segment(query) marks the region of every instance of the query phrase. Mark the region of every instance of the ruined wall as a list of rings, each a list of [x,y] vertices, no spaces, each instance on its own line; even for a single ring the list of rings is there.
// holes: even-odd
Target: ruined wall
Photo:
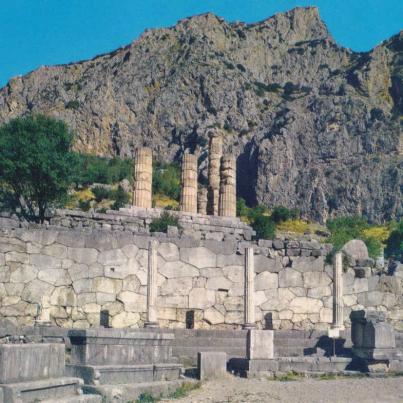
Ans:
[[[145,319],[148,248],[149,236],[122,231],[103,231],[91,229],[70,229],[53,227],[33,229],[3,227],[0,232],[0,318],[7,318],[20,325],[33,323],[41,307],[58,326],[77,327],[99,326],[101,309],[109,312],[112,327],[142,326]],[[158,239],[158,320],[162,327],[184,327],[186,312],[194,309],[196,328],[238,328],[243,322],[243,278],[244,248],[251,243],[237,240],[217,241],[212,239],[200,240],[187,236],[171,237],[160,235]],[[255,291],[256,317],[261,327],[269,320],[275,329],[300,328],[325,329],[332,320],[332,267],[323,263],[327,248],[315,242],[274,240],[255,243]],[[376,275],[370,270],[363,270],[364,278],[355,277],[360,270],[349,269],[344,275],[345,305],[344,315],[347,320],[351,309],[375,308],[386,311],[396,326],[402,328],[403,313],[402,288],[403,267],[398,266],[393,275]]]

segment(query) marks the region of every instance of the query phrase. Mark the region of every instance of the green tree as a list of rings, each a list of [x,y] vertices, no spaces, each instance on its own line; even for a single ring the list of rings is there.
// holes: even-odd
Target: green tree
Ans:
[[[40,222],[44,221],[46,209],[51,205],[65,198],[70,185],[75,164],[75,155],[70,151],[73,139],[73,134],[62,121],[41,115],[33,115],[14,119],[0,128],[0,181],[6,184],[13,192],[16,204],[20,206],[22,214],[31,217],[37,217]],[[35,215],[37,209],[39,215]]]

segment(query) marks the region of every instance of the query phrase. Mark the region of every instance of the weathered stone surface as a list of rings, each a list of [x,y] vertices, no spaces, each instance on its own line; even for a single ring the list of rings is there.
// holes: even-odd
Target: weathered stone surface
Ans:
[[[46,246],[41,249],[41,252],[46,255],[56,257],[62,259],[67,257],[67,247],[63,245],[55,243],[54,244]],[[33,252],[31,253],[35,253],[37,252]]]
[[[311,257],[313,256],[306,257],[302,257],[296,256],[291,258],[292,264],[292,268],[297,271],[304,272],[323,271],[324,267],[324,260],[322,256],[320,257]]]
[[[189,264],[182,262],[167,262],[163,264],[163,266],[158,268],[158,271],[163,275],[168,278],[189,277],[194,277],[199,275],[199,270],[193,266]]]
[[[257,291],[269,289],[274,289],[278,288],[279,284],[279,276],[277,273],[263,272],[262,272],[255,277],[255,291]]]
[[[33,280],[37,277],[38,271],[38,269],[34,266],[26,265],[22,265],[14,268],[10,271],[10,274],[9,281],[13,283],[27,283]]]
[[[331,281],[330,277],[325,273],[323,272],[309,272],[303,274],[304,280],[304,286],[308,288],[326,287],[326,286],[330,285]]]
[[[21,296],[24,301],[36,303],[41,302],[43,295],[49,295],[51,291],[52,291],[54,287],[52,285],[36,279],[28,283],[25,287],[23,292]]]
[[[188,295],[193,286],[193,281],[191,277],[186,277],[182,278],[167,279],[161,286],[160,295]]]
[[[289,308],[295,312],[296,313],[319,313],[320,309],[324,306],[321,300],[311,298],[303,297],[296,297],[289,303]]]
[[[212,277],[207,279],[207,283],[206,288],[212,290],[220,290],[218,289],[229,290],[232,286],[232,282],[225,277],[220,276],[222,277]]]
[[[189,294],[189,308],[202,309],[204,309],[214,305],[215,301],[215,292],[212,290],[207,290],[203,288],[193,288]]]
[[[289,268],[288,268],[281,270],[279,274],[279,286],[282,287],[300,287],[304,285],[304,281],[301,273]]]
[[[147,296],[136,293],[129,291],[123,291],[118,295],[117,299],[124,304],[125,310],[131,312],[146,312],[146,297]]]
[[[368,252],[367,248],[365,244],[362,240],[358,240],[356,239],[348,242],[344,245],[342,249],[347,255],[356,260],[367,259],[368,259]]]
[[[122,287],[122,280],[97,277],[92,280],[92,283],[93,291],[97,292],[112,293],[118,294],[121,291]]]
[[[308,289],[308,291],[307,296],[311,298],[316,298],[320,299],[323,297],[330,296],[332,293],[330,286],[326,286],[324,287],[320,287]]]
[[[128,312],[121,312],[113,317],[111,321],[111,325],[114,329],[115,328],[138,327],[139,319],[140,321],[140,316],[138,313]]]
[[[174,261],[178,261],[179,259],[179,250],[177,246],[173,243],[161,243],[158,247],[158,253],[162,256],[165,261],[169,262]]]
[[[61,268],[61,259],[59,259],[54,257],[38,254],[31,254],[29,260],[30,260],[30,264],[34,265],[41,269],[54,269]]]
[[[282,262],[280,258],[280,257],[269,258],[261,255],[256,255],[255,258],[255,271],[256,273],[260,273],[265,271],[272,272],[279,272],[282,268]]]
[[[197,248],[182,248],[180,252],[181,259],[185,262],[190,264],[200,269],[201,268],[216,267],[216,255],[210,250],[204,247],[199,247]]]
[[[257,330],[253,329],[248,331],[247,340],[247,358],[250,360],[258,360],[273,359],[274,355],[274,332],[271,330]]]
[[[116,266],[125,264],[127,261],[127,256],[119,249],[114,249],[112,250],[102,251],[97,258],[98,258],[98,262],[104,265]]]
[[[226,375],[227,361],[227,354],[224,352],[198,352],[198,367],[199,379],[203,381],[211,379],[216,379],[222,377]]]
[[[224,323],[224,315],[220,312],[214,307],[211,307],[204,311],[204,320],[205,320],[211,324],[214,325]]]

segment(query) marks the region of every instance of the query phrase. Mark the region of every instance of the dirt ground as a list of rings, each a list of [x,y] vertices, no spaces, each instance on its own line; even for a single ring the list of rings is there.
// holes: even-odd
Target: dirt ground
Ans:
[[[174,401],[178,403],[255,403],[270,402],[305,403],[350,403],[355,402],[365,403],[369,402],[384,403],[403,403],[403,377],[373,378],[345,378],[329,380],[313,379],[302,379],[294,381],[283,381],[264,379],[244,379],[228,375],[225,379],[204,382],[200,388],[191,392],[187,397]]]

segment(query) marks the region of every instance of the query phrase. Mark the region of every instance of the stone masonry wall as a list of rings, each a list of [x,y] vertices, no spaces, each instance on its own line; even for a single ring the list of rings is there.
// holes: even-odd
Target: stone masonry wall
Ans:
[[[3,227],[0,231],[0,318],[7,318],[19,325],[32,324],[41,309],[59,326],[81,328],[100,325],[101,311],[109,311],[111,327],[141,327],[145,319],[148,249],[149,236],[122,231],[105,231],[90,229],[70,229],[53,227],[32,229]],[[243,278],[244,248],[252,242],[235,240],[219,241],[211,239],[200,240],[188,236],[174,237],[158,235],[158,319],[161,327],[184,328],[187,311],[194,310],[195,328],[239,328],[243,322]],[[255,294],[256,316],[261,328],[269,322],[274,329],[325,329],[332,320],[332,267],[324,264],[327,246],[315,242],[274,240],[255,243]],[[347,322],[350,309],[374,308],[386,311],[396,327],[402,328],[403,312],[402,290],[403,270],[399,265],[392,275],[369,273],[360,279],[351,267],[344,275],[345,303],[344,315]]]

